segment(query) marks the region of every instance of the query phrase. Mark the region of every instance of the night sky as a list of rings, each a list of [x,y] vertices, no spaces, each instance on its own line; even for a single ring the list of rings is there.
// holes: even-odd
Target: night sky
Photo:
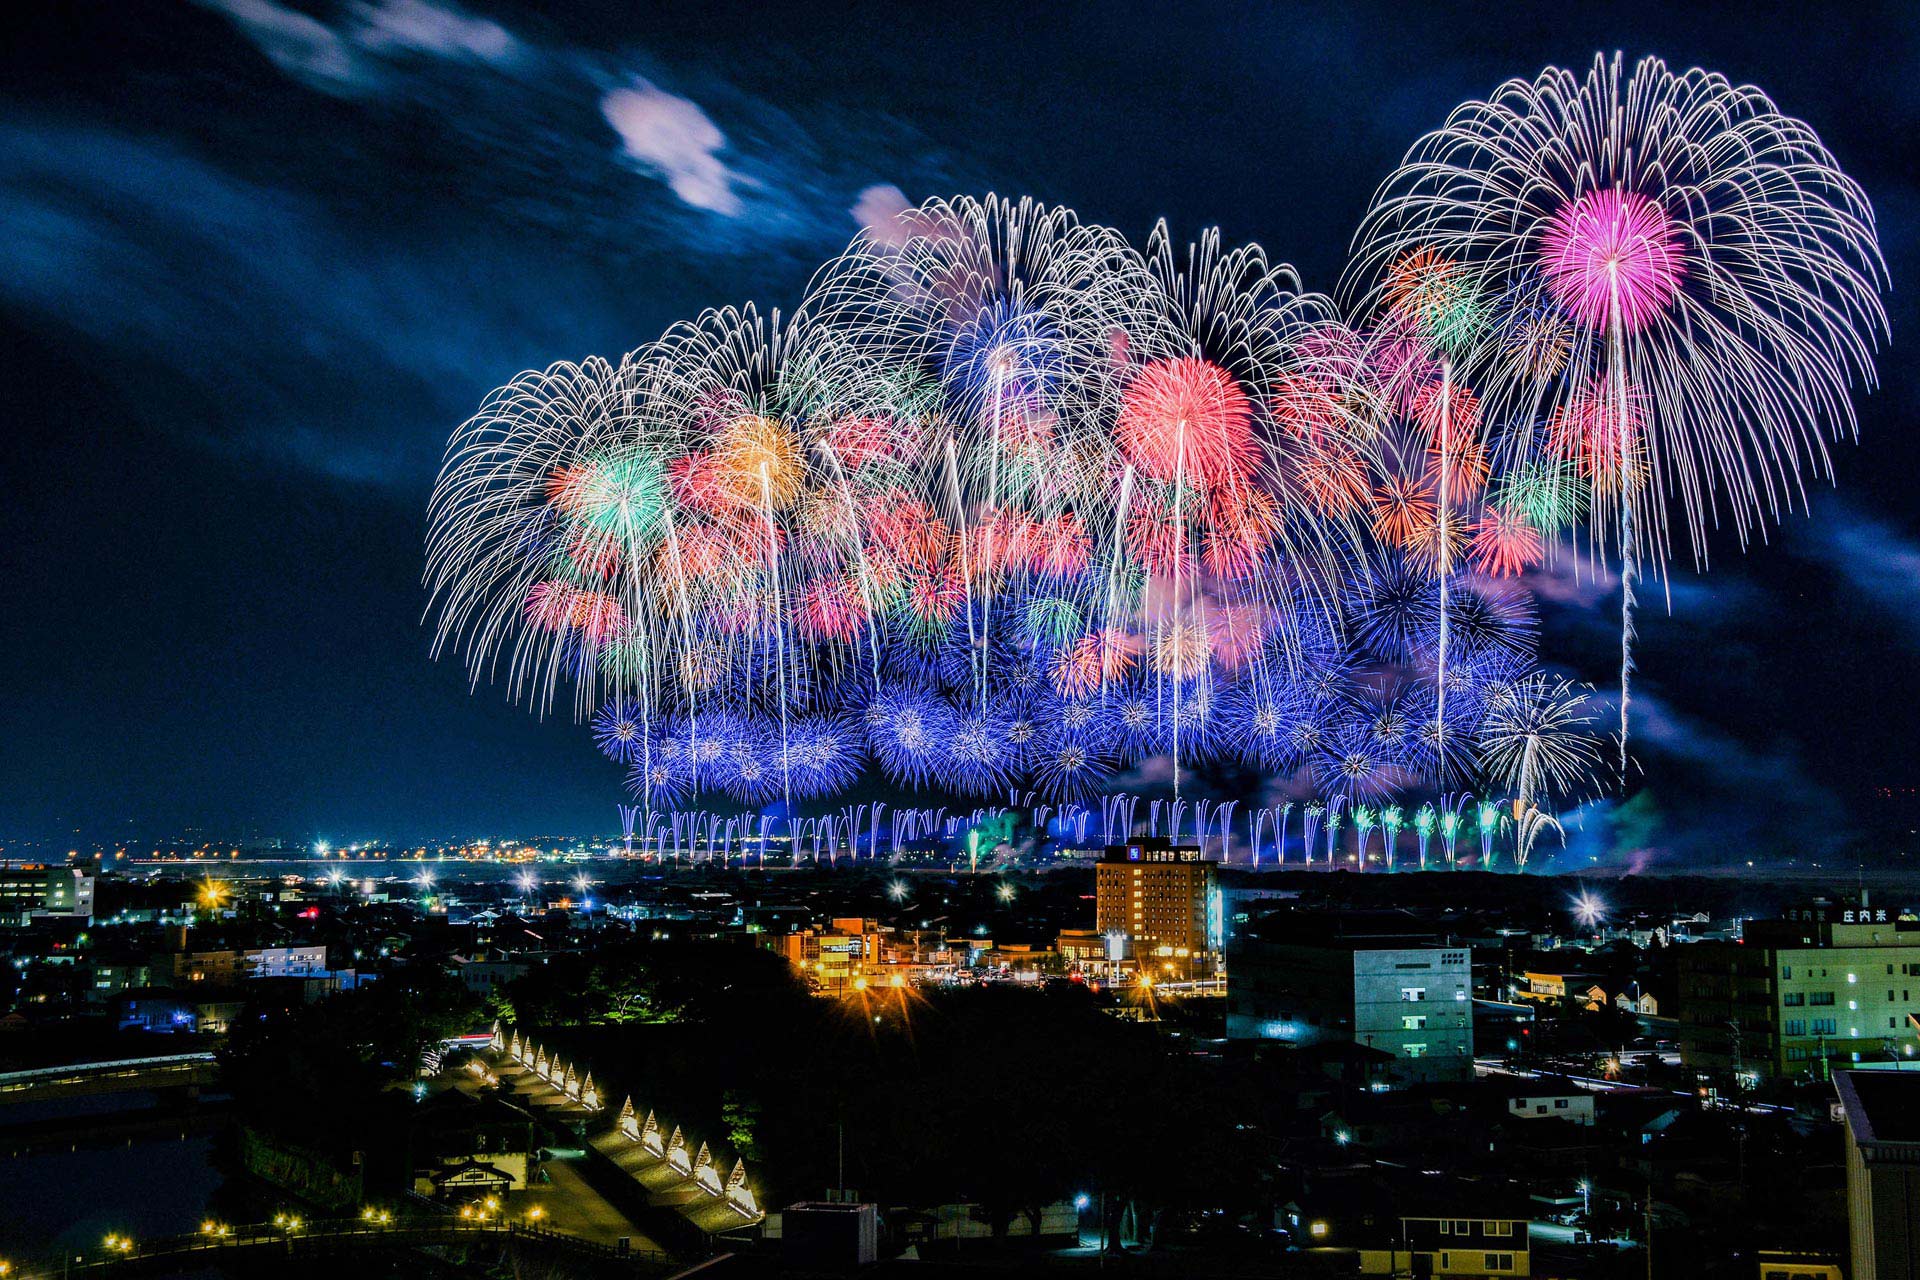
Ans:
[[[1297,264],[1309,288],[1333,289],[1366,199],[1418,134],[1505,79],[1617,49],[1725,71],[1809,122],[1873,199],[1894,290],[1882,388],[1862,402],[1862,443],[1836,450],[1838,484],[1746,556],[1722,537],[1710,576],[1675,575],[1669,615],[1647,590],[1637,696],[1638,793],[1623,812],[1589,811],[1576,851],[1678,862],[1900,856],[1917,806],[1876,792],[1920,787],[1915,661],[1920,644],[1920,503],[1915,497],[1912,263],[1920,217],[1920,20],[1911,6],[1325,5],[1288,8],[1148,5],[557,5],[545,11],[472,1],[11,4],[0,31],[0,325],[7,355],[0,615],[0,839],[182,832],[352,839],[610,830],[619,777],[565,716],[542,723],[429,654],[419,579],[425,503],[447,436],[491,388],[527,367],[632,349],[709,304],[793,305],[813,270],[891,199],[992,191],[1031,195],[1142,238],[1162,216],[1185,239],[1211,224]],[[1544,660],[1610,688],[1616,602],[1588,589],[1545,601]]]

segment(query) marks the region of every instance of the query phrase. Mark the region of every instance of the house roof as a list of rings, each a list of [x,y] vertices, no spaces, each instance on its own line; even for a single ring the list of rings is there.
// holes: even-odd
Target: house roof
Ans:
[[[1920,1074],[1878,1070],[1874,1071],[1842,1071],[1834,1073],[1834,1084],[1855,1141],[1861,1145],[1920,1144]]]

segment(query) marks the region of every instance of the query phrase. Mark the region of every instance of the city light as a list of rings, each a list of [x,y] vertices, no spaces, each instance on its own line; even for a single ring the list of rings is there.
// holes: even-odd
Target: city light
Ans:
[[[1584,927],[1593,928],[1606,918],[1606,904],[1589,891],[1583,890],[1572,902],[1572,908],[1576,917]]]
[[[1090,1197],[1085,1193],[1079,1193],[1074,1198],[1073,1202],[1075,1209],[1084,1211],[1091,1203]]]
[[[1015,898],[1016,889],[1011,883],[1003,882],[997,887],[996,892],[998,899],[1004,903],[1009,903]]]
[[[904,901],[908,893],[908,886],[904,881],[896,879],[889,883],[887,890],[889,897],[896,902]]]

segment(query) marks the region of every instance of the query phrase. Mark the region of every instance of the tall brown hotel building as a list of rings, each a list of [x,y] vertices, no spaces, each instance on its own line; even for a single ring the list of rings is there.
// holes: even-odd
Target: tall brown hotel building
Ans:
[[[1126,935],[1129,953],[1142,971],[1157,980],[1209,980],[1218,974],[1220,957],[1215,918],[1217,911],[1217,864],[1196,848],[1178,848],[1166,839],[1144,839],[1107,847],[1096,869],[1096,926],[1105,935]]]

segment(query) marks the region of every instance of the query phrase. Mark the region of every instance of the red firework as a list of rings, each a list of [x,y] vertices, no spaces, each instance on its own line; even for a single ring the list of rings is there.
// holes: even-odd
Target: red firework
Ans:
[[[1142,369],[1126,389],[1116,426],[1121,448],[1133,465],[1145,474],[1167,481],[1181,475],[1189,482],[1216,483],[1248,472],[1255,458],[1251,403],[1230,373],[1210,361],[1190,356],[1153,362]]]
[[[1076,576],[1085,570],[1090,561],[1092,542],[1078,514],[1067,512],[1037,524],[1029,544],[1030,566],[1033,573],[1068,578]]]
[[[1430,442],[1436,442],[1444,424],[1449,441],[1472,436],[1477,433],[1481,419],[1481,407],[1477,396],[1468,388],[1460,384],[1435,381],[1426,384],[1413,394],[1409,415],[1428,435]]]
[[[1622,398],[1597,379],[1552,414],[1548,421],[1548,445],[1554,455],[1575,462],[1579,472],[1598,492],[1616,492],[1624,461],[1629,484],[1638,485],[1645,477],[1645,397],[1638,387],[1628,383]]]
[[[1284,429],[1306,440],[1317,441],[1336,430],[1341,418],[1341,406],[1336,384],[1320,377],[1290,374],[1280,378],[1271,406],[1274,419]]]
[[[896,445],[896,427],[891,419],[882,417],[854,417],[834,420],[826,429],[825,441],[845,471],[853,472],[871,461],[892,456]]]
[[[672,460],[668,467],[669,484],[676,500],[685,508],[710,514],[721,514],[735,507],[737,501],[724,469],[706,452],[694,452]]]
[[[841,577],[816,579],[803,590],[799,604],[799,620],[802,631],[815,640],[846,643],[854,640],[866,626],[866,611],[857,580]]]
[[[1522,514],[1489,505],[1475,527],[1470,552],[1471,563],[1476,570],[1494,576],[1513,576],[1542,562],[1544,558],[1544,546],[1541,534]]]

